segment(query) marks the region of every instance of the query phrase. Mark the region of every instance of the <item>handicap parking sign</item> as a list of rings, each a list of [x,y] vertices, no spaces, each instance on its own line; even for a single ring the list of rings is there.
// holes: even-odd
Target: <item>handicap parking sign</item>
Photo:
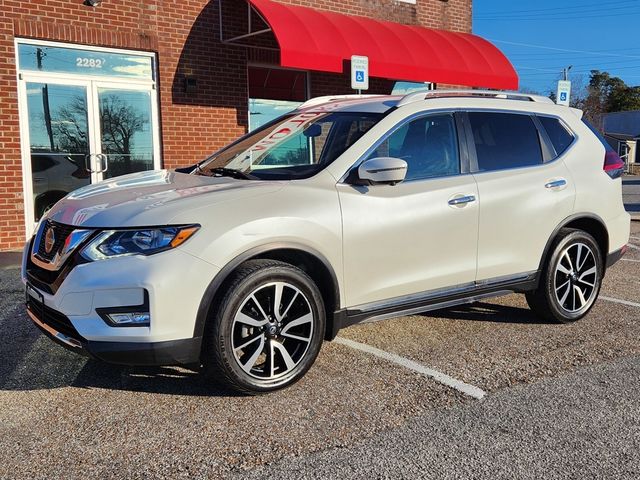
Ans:
[[[556,103],[561,105],[570,106],[571,82],[562,80],[558,82],[558,86],[556,98]]]
[[[368,57],[354,55],[351,59],[351,78],[352,88],[356,90],[367,90],[369,87],[369,62]]]

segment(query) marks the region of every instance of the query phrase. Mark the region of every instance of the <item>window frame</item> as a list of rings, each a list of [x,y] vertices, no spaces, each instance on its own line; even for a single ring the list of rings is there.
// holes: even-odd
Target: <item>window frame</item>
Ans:
[[[530,112],[511,110],[484,108],[478,108],[476,109],[465,109],[462,116],[466,131],[467,148],[468,148],[471,167],[471,173],[475,175],[514,170],[535,168],[546,165],[555,161],[561,156],[555,156],[555,150],[545,130],[537,117],[539,114],[535,112]],[[537,131],[540,144],[540,149],[542,160],[540,164],[502,168],[483,171],[479,170],[477,153],[473,134],[468,113],[494,113],[512,115],[522,115],[530,117],[533,124]],[[563,156],[576,141],[576,137],[574,133],[574,143],[563,152]],[[541,115],[544,116],[561,119],[552,115]],[[574,132],[570,128],[569,132]]]
[[[546,114],[539,114],[535,114],[537,120],[540,124],[540,128],[544,133],[545,138],[553,154],[551,160],[548,162],[554,161],[559,158],[563,156],[573,148],[578,140],[578,136],[574,130],[570,128],[564,120],[560,117],[556,115]],[[558,120],[562,127],[571,135],[573,139],[572,141],[562,153],[558,153],[545,128],[540,119],[542,117],[549,119]]]
[[[357,171],[360,165],[376,150],[396,132],[411,122],[425,117],[443,115],[449,115],[453,117],[457,139],[458,157],[460,172],[455,174],[436,176],[403,181],[402,184],[409,183],[430,181],[438,179],[460,176],[471,174],[470,155],[462,118],[463,111],[459,109],[437,109],[417,112],[403,119],[390,128],[375,142],[358,159],[347,171],[341,179],[339,183],[346,184],[352,184],[352,179],[357,178]]]

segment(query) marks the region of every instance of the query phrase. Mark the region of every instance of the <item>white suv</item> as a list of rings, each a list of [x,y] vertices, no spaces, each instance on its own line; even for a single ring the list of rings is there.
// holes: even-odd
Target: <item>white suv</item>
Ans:
[[[625,252],[630,230],[630,216],[624,211],[621,193],[622,161],[581,118],[583,112],[556,105],[541,97],[501,92],[439,91],[397,96],[341,97],[317,99],[251,133],[187,170],[137,173],[85,187],[66,196],[45,215],[24,251],[22,275],[27,291],[27,311],[36,325],[64,346],[108,362],[135,365],[187,365],[203,367],[243,392],[266,392],[294,383],[312,366],[323,340],[332,340],[341,328],[366,320],[418,313],[512,292],[524,292],[531,308],[545,318],[567,323],[585,316],[595,302],[606,269]]]

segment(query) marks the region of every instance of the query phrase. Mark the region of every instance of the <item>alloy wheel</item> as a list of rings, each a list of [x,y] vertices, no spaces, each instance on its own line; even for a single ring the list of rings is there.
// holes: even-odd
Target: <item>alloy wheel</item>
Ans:
[[[314,314],[309,301],[302,291],[289,283],[280,281],[266,284],[257,288],[245,298],[234,317],[231,331],[232,337],[232,348],[234,357],[240,368],[253,377],[265,381],[273,381],[285,376],[298,366],[309,349],[313,337],[315,321]]]
[[[595,255],[591,248],[583,243],[579,242],[570,244],[562,252],[557,263],[554,278],[554,287],[556,298],[560,307],[566,311],[573,314],[588,309],[593,302],[597,293],[598,277],[598,268]]]

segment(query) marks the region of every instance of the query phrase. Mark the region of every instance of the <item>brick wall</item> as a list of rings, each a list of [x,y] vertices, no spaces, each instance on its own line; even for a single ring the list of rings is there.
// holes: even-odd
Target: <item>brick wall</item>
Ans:
[[[0,0],[0,250],[20,249],[24,241],[24,212],[14,42],[15,36],[157,52],[159,64],[159,88],[163,159],[166,167],[190,164],[222,146],[245,131],[247,126],[247,59],[277,63],[277,53],[259,54],[245,48],[223,45],[218,42],[218,2],[203,0],[136,0],[104,0],[98,8],[84,7],[81,0]],[[283,3],[306,5],[337,12],[460,31],[471,31],[471,0],[418,0],[417,5],[391,0],[305,0],[279,0]],[[312,96],[351,92],[348,77],[313,72],[310,76]],[[393,85],[390,81],[372,78],[371,93],[387,93]],[[196,93],[185,93],[185,77],[196,78]],[[241,0],[237,4],[231,8],[242,8]]]
[[[453,31],[470,33],[472,30],[472,0],[449,0],[445,2],[438,0],[418,0],[416,7],[418,24],[427,27],[436,28]]]

